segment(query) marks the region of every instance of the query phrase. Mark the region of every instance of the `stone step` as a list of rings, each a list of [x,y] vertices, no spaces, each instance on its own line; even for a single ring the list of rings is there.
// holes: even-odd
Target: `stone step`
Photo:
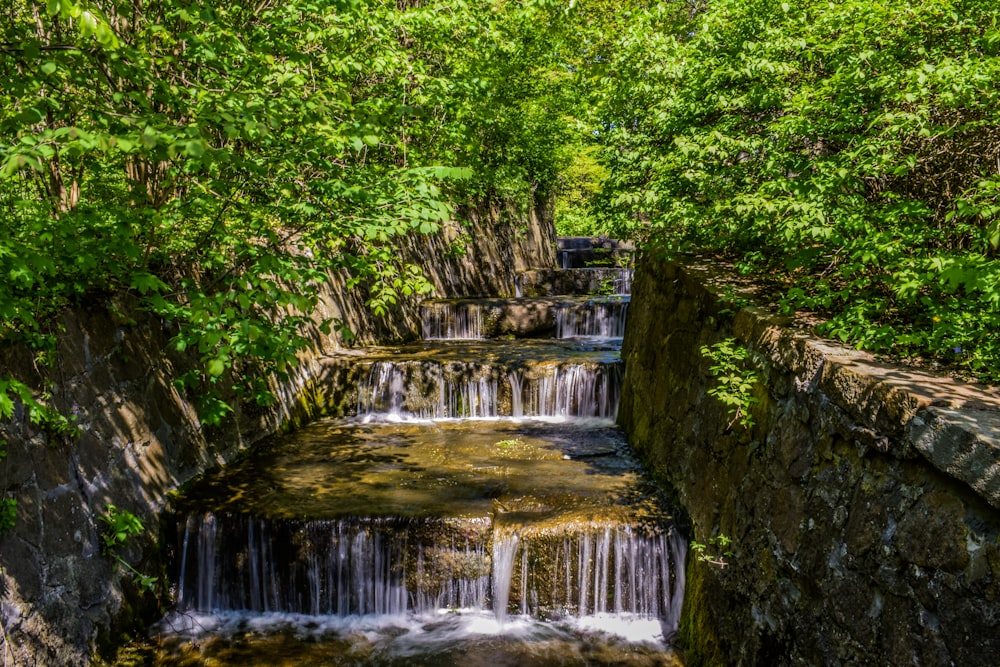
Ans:
[[[187,489],[173,504],[179,514],[203,512],[277,519],[336,520],[354,517],[393,517],[479,521],[508,513],[527,526],[556,525],[560,520],[572,522],[655,523],[665,518],[638,461],[633,457],[620,431],[610,422],[551,422],[540,420],[466,420],[442,422],[434,425],[401,423],[361,423],[327,418],[261,444],[254,450],[254,456],[209,475]]]
[[[327,415],[353,416],[374,421],[395,420],[423,421],[469,417],[505,417],[616,418],[624,367],[620,357],[620,342],[582,339],[524,339],[515,346],[503,341],[466,341],[424,342],[395,347],[374,348],[326,357],[323,386],[326,390]]]
[[[520,338],[537,337],[554,337],[559,338],[588,337],[621,338],[624,333],[624,327],[630,296],[555,296],[536,298],[471,298],[426,300],[421,304],[422,338],[426,340],[459,340],[510,337]]]
[[[610,295],[630,295],[634,269],[607,267],[592,268],[552,269],[535,269],[519,273],[516,278],[516,292],[519,297],[548,297],[560,295],[587,295],[591,296]]]
[[[559,237],[557,241],[557,259],[559,263],[559,268],[568,269],[594,267],[612,267],[631,266],[634,247],[630,244],[611,239],[600,237]]]

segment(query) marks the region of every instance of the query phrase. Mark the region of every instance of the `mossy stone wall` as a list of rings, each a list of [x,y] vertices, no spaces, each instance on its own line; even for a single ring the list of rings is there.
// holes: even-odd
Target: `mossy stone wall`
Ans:
[[[719,265],[691,258],[676,264],[646,257],[637,268],[624,345],[626,379],[619,420],[633,444],[658,477],[672,487],[688,515],[690,538],[704,544],[719,533],[734,539],[725,567],[690,558],[680,641],[690,665],[893,664],[996,666],[1000,651],[1000,398],[994,391],[877,360],[855,350],[810,336],[803,323],[745,305],[756,299],[754,287]],[[753,428],[731,425],[725,406],[706,392],[716,384],[700,348],[731,337],[748,349],[761,380],[754,388]]]

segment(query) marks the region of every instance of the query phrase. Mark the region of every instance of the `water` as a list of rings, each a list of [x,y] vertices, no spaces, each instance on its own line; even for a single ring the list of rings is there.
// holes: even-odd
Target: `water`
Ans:
[[[484,325],[484,309],[481,303],[473,302],[465,302],[461,303],[441,301],[434,301],[423,304],[421,308],[422,336],[424,340],[457,340],[482,339],[487,337]]]
[[[607,298],[591,299],[581,304],[570,303],[558,309],[556,315],[556,338],[619,338],[623,337],[629,302],[628,298]]]
[[[257,645],[251,664],[266,664],[270,650],[301,642],[326,647],[314,659],[323,664],[442,664],[475,651],[492,651],[516,664],[549,664],[549,660],[569,660],[552,664],[606,664],[584,649],[598,645],[608,664],[665,664],[670,655],[664,642],[676,631],[683,591],[684,542],[675,531],[629,522],[536,521],[526,513],[505,515],[496,521],[445,521],[404,518],[307,521],[191,514],[185,523],[182,560],[199,564],[179,580],[181,595],[176,609],[158,624],[169,665],[197,645],[202,659],[237,654],[249,645]]]
[[[373,361],[359,381],[357,416],[365,421],[435,420],[464,418],[475,419],[506,417],[594,417],[614,419],[617,415],[624,369],[619,359],[595,357],[583,361],[559,362],[508,363],[498,360],[493,363],[426,360]]]
[[[177,606],[152,629],[156,645],[135,648],[142,661],[165,665],[679,665],[668,645],[680,619],[687,545],[671,521],[668,507],[615,426],[623,374],[620,353],[628,296],[431,301],[421,309],[425,343],[379,348],[329,361],[347,371],[333,375],[355,410],[343,418],[323,420],[257,447],[252,457],[205,477],[177,500],[172,580]],[[628,292],[629,273],[604,268],[602,292]],[[491,340],[495,336],[543,336],[547,339]],[[598,269],[581,269],[592,282]]]
[[[453,299],[425,301],[421,306],[422,338],[426,341],[464,341],[506,337],[525,338],[546,338],[589,337],[622,338],[629,299],[627,293],[631,279],[631,270],[613,269],[573,271],[594,277],[586,282],[594,282],[594,289],[600,291],[601,296],[567,297],[551,296],[507,299],[497,298],[469,300]]]
[[[235,613],[210,615],[193,613],[170,615],[158,628],[162,638],[159,650],[147,646],[134,651],[135,666],[149,659],[162,667],[191,667],[205,665],[239,665],[243,667],[314,667],[379,665],[389,667],[521,667],[527,665],[535,667],[615,665],[619,667],[680,667],[680,661],[653,638],[661,633],[656,621],[607,616],[592,617],[571,621],[546,621],[515,617],[502,624],[490,614],[446,609],[432,616],[349,617]]]
[[[588,268],[532,270],[518,276],[515,283],[515,292],[518,297],[543,297],[570,293],[611,296],[615,295],[624,296],[630,294],[634,270],[629,268],[605,267]]]

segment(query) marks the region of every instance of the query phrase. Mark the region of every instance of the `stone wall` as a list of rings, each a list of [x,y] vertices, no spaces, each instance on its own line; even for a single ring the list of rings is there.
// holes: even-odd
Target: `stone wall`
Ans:
[[[1000,397],[996,391],[881,362],[866,354],[810,336],[802,323],[736,304],[753,300],[753,292],[722,269],[692,259],[676,264],[646,259],[637,271],[623,352],[627,367],[620,419],[631,440],[658,477],[674,489],[688,516],[690,539],[704,544],[719,533],[734,539],[725,567],[690,558],[680,641],[689,665],[893,664],[898,665],[997,665],[1000,657]],[[699,347],[731,337],[748,349],[762,380],[755,385],[752,429],[733,424],[721,402],[705,392],[716,384]]]
[[[150,596],[140,596],[122,569],[100,553],[100,516],[109,502],[138,515],[151,530],[126,551],[126,558],[145,573],[158,574],[163,565],[157,537],[157,518],[170,492],[208,468],[223,463],[283,425],[307,420],[321,412],[326,389],[313,380],[323,373],[322,354],[345,345],[342,340],[315,333],[315,348],[305,355],[292,380],[276,388],[281,402],[274,410],[237,406],[237,414],[223,427],[203,429],[189,399],[172,382],[196,361],[169,349],[174,326],[137,311],[127,297],[66,312],[54,365],[38,368],[26,351],[6,350],[1,361],[5,373],[51,392],[54,405],[74,416],[82,434],[78,437],[52,435],[28,423],[20,412],[12,422],[0,423],[0,441],[7,441],[8,456],[0,466],[0,484],[17,500],[17,524],[0,539],[0,665],[86,665],[102,647],[112,647],[124,631],[139,631],[157,604]],[[439,236],[413,238],[404,252],[422,266],[442,297],[467,294],[513,295],[516,270],[555,265],[555,236],[546,204],[526,214],[492,205],[465,212],[466,223],[449,225]],[[318,315],[342,319],[357,336],[356,344],[412,338],[417,334],[416,300],[403,304],[387,318],[377,318],[364,307],[364,291],[345,289],[343,276],[332,276]]]

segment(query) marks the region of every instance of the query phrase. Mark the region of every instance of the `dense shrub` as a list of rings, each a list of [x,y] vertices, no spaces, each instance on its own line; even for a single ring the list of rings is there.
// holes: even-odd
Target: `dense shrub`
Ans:
[[[915,0],[886,3],[853,0],[776,3],[750,0],[718,0],[711,3],[680,32],[653,9],[623,39],[609,93],[605,159],[611,174],[603,193],[604,211],[618,221],[619,232],[657,239],[674,249],[702,249],[729,255],[748,274],[766,276],[780,285],[785,309],[815,311],[827,319],[820,331],[871,350],[941,362],[990,382],[1000,382],[1000,31],[998,6],[981,0]]]

